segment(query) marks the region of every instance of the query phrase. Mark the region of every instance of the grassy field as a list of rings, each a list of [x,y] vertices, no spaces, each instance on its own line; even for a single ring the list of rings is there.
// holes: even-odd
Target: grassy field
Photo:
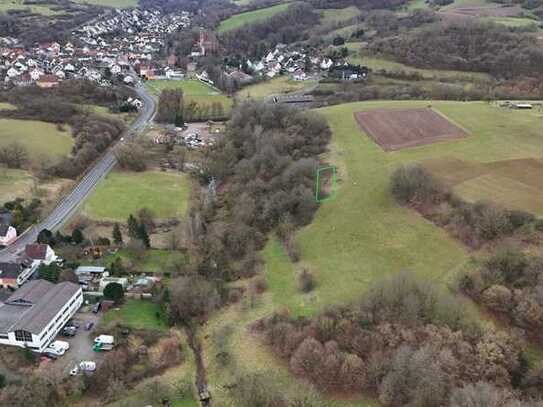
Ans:
[[[328,9],[321,11],[321,24],[331,24],[340,22],[348,20],[361,14],[361,11],[356,7],[352,6],[347,8],[339,9]]]
[[[14,142],[18,142],[27,149],[31,160],[35,160],[43,158],[50,159],[58,159],[58,157],[69,155],[73,144],[73,139],[67,126],[65,126],[65,130],[61,131],[53,124],[40,121],[30,120],[4,119],[0,119],[0,147],[7,145]]]
[[[34,183],[32,175],[26,171],[23,170],[11,169],[0,167],[0,203],[12,200],[18,197],[27,197]]]
[[[249,98],[262,99],[267,96],[288,93],[302,90],[315,85],[316,81],[311,80],[303,81],[297,81],[291,80],[289,76],[280,76],[270,80],[261,82],[245,87],[236,93],[236,97],[241,100]]]
[[[269,352],[262,340],[249,332],[247,327],[254,321],[275,311],[286,309],[294,316],[311,315],[329,304],[349,303],[360,298],[372,282],[389,274],[408,269],[425,279],[445,287],[458,270],[470,266],[470,254],[465,247],[416,213],[395,203],[388,190],[390,174],[400,164],[442,159],[448,157],[484,164],[528,157],[538,158],[543,150],[543,122],[532,113],[520,111],[506,111],[496,106],[481,102],[432,102],[433,108],[468,130],[472,136],[468,138],[386,153],[361,132],[352,114],[365,109],[385,108],[424,107],[430,102],[364,102],[334,106],[318,110],[332,126],[333,136],[330,151],[321,158],[338,168],[338,187],[337,198],[322,204],[313,222],[298,232],[296,239],[301,248],[301,262],[292,265],[280,242],[271,237],[262,253],[265,262],[268,289],[252,307],[244,303],[224,309],[209,322],[205,338],[222,333],[221,328],[229,325],[228,348],[237,365],[252,371],[274,372],[286,391],[310,391],[308,385],[289,374],[287,365]],[[217,352],[211,339],[207,341],[206,350],[209,377],[214,396],[228,405],[229,399],[223,388],[228,374],[213,357]],[[297,290],[295,275],[302,267],[313,271],[317,286],[311,294],[302,294]],[[365,399],[351,400],[327,400],[326,405],[335,407],[376,406],[377,402]],[[466,312],[478,312],[472,303],[466,303]]]
[[[402,71],[408,73],[417,73],[421,75],[426,79],[449,79],[488,81],[491,77],[485,73],[459,71],[455,70],[422,69],[409,66],[398,62],[376,57],[359,55],[357,43],[347,43],[346,46],[354,53],[348,57],[348,61],[355,64],[365,65],[374,71],[382,70],[395,72],[396,71]]]
[[[217,30],[219,34],[229,31],[234,30],[243,26],[247,24],[252,24],[264,20],[273,16],[274,15],[283,11],[286,11],[289,6],[288,2],[283,4],[279,4],[274,6],[256,10],[242,13],[234,15],[225,20],[221,22]]]
[[[154,96],[158,97],[163,89],[182,89],[184,94],[184,100],[187,102],[194,101],[200,105],[210,105],[213,103],[218,102],[222,104],[225,112],[229,112],[232,106],[232,100],[216,89],[198,80],[148,80],[145,85]]]
[[[49,16],[64,14],[64,12],[51,9],[51,5],[45,4],[24,4],[23,0],[0,0],[0,14],[4,14],[9,10],[29,10],[33,13]]]
[[[532,26],[537,26],[541,23],[538,21],[533,19],[520,17],[488,17],[481,20],[500,24],[509,27],[518,28],[522,28]]]
[[[120,308],[119,310],[111,309],[107,311],[102,320],[101,325],[106,327],[119,322],[128,327],[133,329],[166,330],[167,326],[162,318],[157,318],[156,312],[160,313],[160,305],[150,301],[133,299],[128,299]]]
[[[73,0],[77,3],[86,4],[92,4],[105,7],[124,8],[133,8],[137,7],[139,3],[138,0]]]
[[[96,220],[125,221],[130,214],[134,214],[143,207],[151,208],[157,217],[163,219],[184,216],[187,209],[187,203],[190,193],[190,184],[188,179],[185,175],[159,172],[155,171],[149,171],[142,173],[112,172],[98,186],[86,203],[83,209],[83,213],[90,218]]]
[[[121,249],[115,254],[104,259],[103,264],[107,266],[111,264],[116,258],[121,258],[125,265],[127,262],[131,263],[136,271],[144,273],[157,273],[171,270],[170,262],[179,258],[180,257],[185,257],[188,264],[188,258],[183,253],[175,251],[154,249],[145,251],[142,255],[142,257],[135,257],[127,250]]]

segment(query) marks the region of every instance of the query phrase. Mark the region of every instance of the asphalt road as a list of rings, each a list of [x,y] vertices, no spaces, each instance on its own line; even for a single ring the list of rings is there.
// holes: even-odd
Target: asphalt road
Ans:
[[[25,246],[36,241],[39,231],[46,229],[53,231],[59,230],[70,218],[77,210],[80,205],[90,194],[102,178],[104,178],[116,165],[117,161],[111,147],[87,172],[71,192],[61,200],[55,209],[44,219],[23,234],[12,244],[6,248],[0,251],[0,262],[14,261],[21,252],[24,251]],[[144,103],[139,115],[123,136],[125,141],[133,138],[140,134],[153,117],[155,111],[156,103],[142,85],[137,85],[135,89],[139,97]]]

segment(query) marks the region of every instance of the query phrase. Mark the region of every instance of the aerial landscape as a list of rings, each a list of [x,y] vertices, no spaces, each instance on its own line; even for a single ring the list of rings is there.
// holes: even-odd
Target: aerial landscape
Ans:
[[[543,407],[543,0],[0,0],[0,407],[99,407]]]

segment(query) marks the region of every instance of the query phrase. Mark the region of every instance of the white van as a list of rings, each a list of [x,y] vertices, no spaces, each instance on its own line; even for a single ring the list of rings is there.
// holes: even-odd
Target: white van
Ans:
[[[79,364],[79,368],[81,371],[92,372],[96,370],[96,363],[92,361],[83,361]]]
[[[50,347],[58,349],[64,349],[64,351],[65,351],[69,350],[70,346],[69,342],[57,340],[53,342],[48,346]]]

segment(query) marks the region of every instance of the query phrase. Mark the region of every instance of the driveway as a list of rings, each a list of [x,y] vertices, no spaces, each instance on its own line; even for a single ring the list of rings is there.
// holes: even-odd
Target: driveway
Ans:
[[[69,337],[57,336],[56,340],[61,340],[70,343],[70,349],[61,357],[51,364],[52,368],[68,376],[71,369],[82,361],[94,361],[98,363],[103,357],[103,352],[94,352],[92,348],[95,335],[95,330],[100,320],[103,313],[94,314],[89,310],[85,312],[83,307],[74,317],[73,320],[79,323],[80,327],[74,337]],[[93,322],[95,326],[89,331],[85,330],[85,325],[89,322]]]

